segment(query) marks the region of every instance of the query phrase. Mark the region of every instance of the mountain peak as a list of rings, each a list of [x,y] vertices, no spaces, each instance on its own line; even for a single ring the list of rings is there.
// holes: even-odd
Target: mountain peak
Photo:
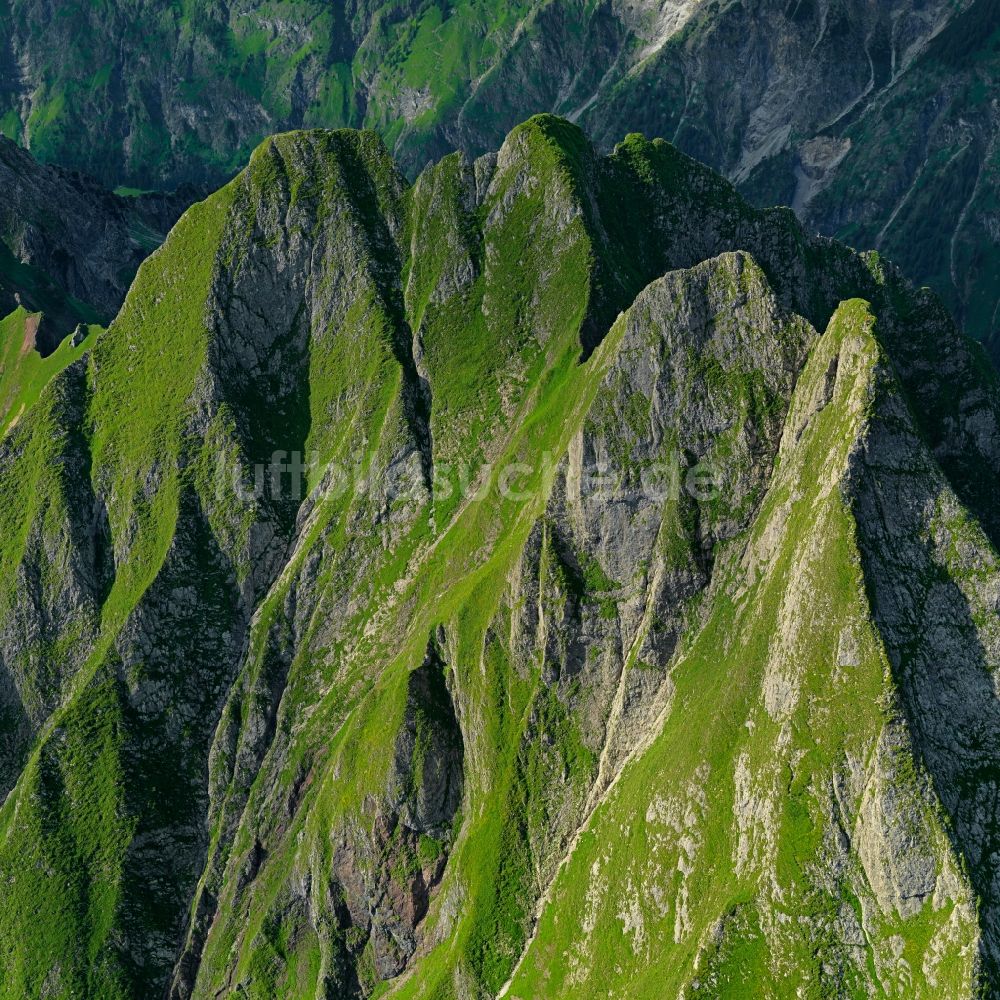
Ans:
[[[11,995],[154,996],[471,996],[740,995],[749,981],[853,992],[967,996],[996,978],[995,852],[988,810],[995,747],[992,702],[1000,410],[995,378],[930,293],[912,289],[886,261],[807,234],[788,212],[752,209],[728,182],[667,144],[632,135],[602,157],[571,122],[542,115],[513,130],[495,156],[446,156],[409,185],[374,132],[304,130],[266,140],[230,184],[190,209],[141,269],[116,320],[45,377],[0,442],[0,708],[6,721],[0,759],[0,868],[10,892],[0,912],[1,986]]]

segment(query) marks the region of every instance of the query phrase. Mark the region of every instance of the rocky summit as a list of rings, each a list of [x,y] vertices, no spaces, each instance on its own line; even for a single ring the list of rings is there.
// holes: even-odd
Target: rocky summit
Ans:
[[[726,180],[665,142],[631,134],[604,156],[568,120],[541,115],[513,129],[494,154],[445,156],[409,183],[374,132],[306,130],[268,138],[232,182],[188,210],[140,270],[117,317],[34,363],[31,386],[0,417],[0,998],[342,998],[983,997],[1000,989],[1000,556],[1000,390],[982,348],[961,334],[934,293],[909,285],[885,259],[806,233],[789,209],[753,209]],[[5,322],[0,348],[26,365],[24,309]]]

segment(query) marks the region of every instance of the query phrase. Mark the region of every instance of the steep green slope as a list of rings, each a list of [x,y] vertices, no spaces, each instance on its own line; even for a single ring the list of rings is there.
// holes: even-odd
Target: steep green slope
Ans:
[[[0,436],[34,404],[45,385],[92,347],[100,328],[96,326],[82,327],[74,334],[70,335],[53,353],[43,358],[36,346],[36,339],[42,315],[27,313],[22,307],[0,322]]]
[[[844,303],[815,347],[796,387],[770,488],[748,533],[722,555],[712,584],[711,607],[681,650],[671,674],[675,687],[652,747],[630,766],[595,815],[560,875],[509,996],[971,996],[982,973],[974,874],[967,871],[941,800],[950,794],[943,776],[920,760],[920,722],[908,715],[912,663],[928,654],[935,628],[957,626],[961,612],[928,618],[902,663],[883,633],[877,592],[907,579],[909,596],[929,574],[950,604],[962,601],[964,571],[948,553],[954,521],[924,554],[918,526],[895,520],[896,549],[872,539],[926,491],[954,518],[961,510],[919,440],[865,302]],[[986,680],[983,659],[947,645],[937,651]],[[958,690],[944,688],[915,713],[941,719]],[[879,481],[875,503],[889,510],[871,511],[874,477],[899,477],[903,495]],[[980,535],[986,573],[996,572],[996,554]],[[872,565],[895,551],[894,566]]]
[[[190,210],[141,271],[117,320],[28,407],[0,443],[0,703],[4,711],[0,867],[9,893],[0,910],[0,996],[242,997],[543,995],[590,990],[642,996],[643,982],[737,983],[747,970],[835,995],[898,990],[885,970],[905,957],[916,993],[944,987],[963,996],[996,979],[998,933],[989,798],[997,748],[980,704],[994,664],[999,400],[992,370],[928,291],[914,291],[883,261],[804,234],[789,210],[754,211],[727,182],[666,144],[632,135],[603,158],[569,122],[543,115],[515,128],[495,155],[445,158],[408,186],[373,133],[306,131],[269,139],[228,187]]]

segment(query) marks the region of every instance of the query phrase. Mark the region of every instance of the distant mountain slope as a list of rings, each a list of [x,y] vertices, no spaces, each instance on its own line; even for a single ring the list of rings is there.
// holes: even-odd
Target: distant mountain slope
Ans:
[[[665,137],[732,177],[757,204],[791,204],[807,225],[859,247],[884,250],[911,278],[930,285],[943,296],[967,331],[1000,349],[1000,128],[996,102],[1000,89],[1000,3],[994,0],[949,4],[804,2],[781,4],[764,1],[751,4],[706,3],[684,30],[624,80],[611,80],[579,120],[603,142],[614,141],[621,124]]]
[[[142,260],[161,243],[167,231],[195,194],[194,190],[173,195],[144,197],[119,197],[78,173],[40,164],[7,138],[0,136],[0,289],[0,317],[21,308],[41,314],[33,344],[46,355],[79,323],[107,322],[114,317]]]
[[[792,204],[809,226],[862,247],[885,250],[911,277],[938,290],[967,330],[1000,350],[1000,168],[996,98],[1000,85],[1000,7],[997,0],[892,0],[874,5],[856,0],[666,0],[547,0],[541,4],[492,0],[351,0],[343,5],[262,2],[94,3],[11,0],[0,8],[0,128],[44,160],[80,168],[108,183],[159,188],[188,180],[221,182],[237,170],[263,136],[294,126],[368,126],[380,131],[408,175],[455,148],[475,156],[497,146],[512,125],[535,112],[554,111],[578,121],[606,148],[631,129],[662,136],[733,178],[757,204]]]
[[[929,292],[913,290],[883,259],[806,235],[789,210],[754,211],[724,179],[664,143],[632,135],[602,158],[573,124],[545,115],[515,128],[495,154],[445,157],[409,185],[373,132],[295,132],[267,140],[236,179],[188,212],[141,270],[116,321],[49,383],[0,441],[0,952],[0,997],[191,998],[686,996],[973,997],[1000,984],[1000,910],[995,775],[1000,762],[999,678],[1000,396],[994,371]]]

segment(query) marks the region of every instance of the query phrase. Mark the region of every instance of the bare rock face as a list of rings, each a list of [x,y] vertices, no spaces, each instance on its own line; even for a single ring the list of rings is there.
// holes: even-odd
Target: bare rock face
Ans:
[[[631,996],[975,996],[998,982],[994,718],[1000,404],[990,370],[929,292],[913,290],[886,261],[804,233],[788,210],[754,211],[726,181],[664,143],[633,135],[602,157],[570,122],[543,115],[517,127],[494,156],[444,158],[409,186],[374,133],[306,131],[269,139],[232,183],[190,210],[140,271],[119,316],[80,360],[54,377],[0,441],[0,780],[0,841],[2,993],[96,997]]]

